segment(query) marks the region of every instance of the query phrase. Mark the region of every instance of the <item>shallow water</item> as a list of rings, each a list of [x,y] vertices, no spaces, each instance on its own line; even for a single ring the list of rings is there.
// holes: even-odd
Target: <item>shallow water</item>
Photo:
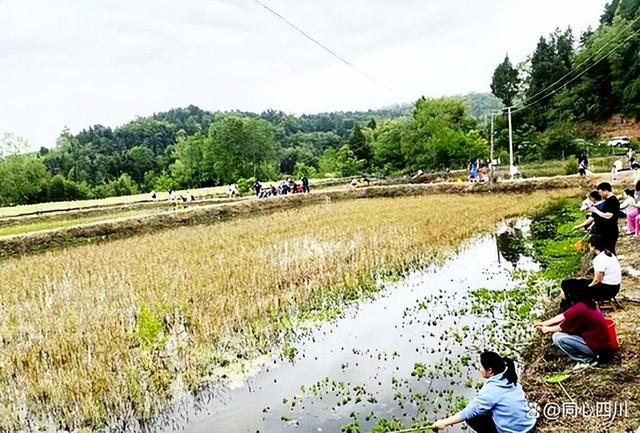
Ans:
[[[534,270],[538,267],[525,253],[526,220],[501,226],[494,235],[482,236],[466,243],[455,256],[440,265],[412,273],[398,283],[388,284],[374,300],[361,302],[336,321],[321,325],[295,344],[298,351],[292,362],[283,358],[270,362],[235,389],[217,388],[215,397],[198,410],[187,410],[188,415],[166,431],[203,432],[259,432],[268,433],[291,432],[340,432],[342,426],[358,420],[361,432],[368,432],[383,418],[396,417],[409,426],[413,417],[423,422],[452,414],[457,399],[464,397],[470,400],[475,392],[475,385],[481,381],[475,362],[477,354],[482,350],[496,348],[505,342],[493,342],[483,326],[499,326],[499,319],[471,314],[469,295],[470,290],[483,288],[498,290],[515,287],[513,270]],[[457,427],[448,431],[462,431]]]

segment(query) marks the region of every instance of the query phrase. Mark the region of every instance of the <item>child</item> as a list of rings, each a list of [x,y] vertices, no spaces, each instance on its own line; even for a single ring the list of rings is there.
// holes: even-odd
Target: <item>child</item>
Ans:
[[[634,196],[634,191],[631,189],[625,189],[623,193],[623,200],[620,205],[620,209],[627,217],[636,207],[636,202]]]

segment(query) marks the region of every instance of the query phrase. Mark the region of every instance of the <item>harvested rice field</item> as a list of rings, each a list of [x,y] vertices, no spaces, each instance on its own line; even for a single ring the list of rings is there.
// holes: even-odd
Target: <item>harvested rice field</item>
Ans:
[[[465,239],[494,230],[499,221],[529,213],[559,198],[576,195],[575,189],[527,194],[477,194],[365,199],[333,202],[208,225],[186,226],[93,245],[84,245],[3,260],[0,269],[1,293],[0,430],[74,429],[134,430],[160,415],[170,402],[227,380],[234,366],[244,368],[250,360],[281,351],[299,318],[333,318],[349,302],[377,294],[381,282],[396,279],[410,270],[437,263],[453,253]]]

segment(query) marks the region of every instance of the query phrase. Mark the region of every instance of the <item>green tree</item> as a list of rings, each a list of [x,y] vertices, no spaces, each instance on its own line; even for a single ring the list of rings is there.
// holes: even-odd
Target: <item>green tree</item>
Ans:
[[[337,159],[337,153],[336,149],[328,148],[321,156],[318,163],[320,175],[327,177],[339,174],[339,169]]]
[[[437,169],[463,167],[468,161],[488,156],[488,146],[486,140],[482,139],[477,131],[477,122],[468,115],[468,108],[465,101],[459,98],[451,98],[429,99],[421,98],[416,104],[412,121],[408,123],[402,137],[402,148],[407,168],[412,171],[430,169]]]
[[[608,25],[612,24],[616,11],[621,0],[613,0],[612,2],[605,5],[605,9],[600,19],[600,23],[603,24]]]
[[[197,133],[191,137],[184,134],[179,134],[176,145],[173,149],[175,160],[171,167],[171,176],[174,180],[177,186],[185,188],[194,187],[198,187],[212,183],[212,180],[216,177],[212,167],[206,168],[204,163],[203,158],[207,148],[211,146],[209,138],[202,133]]]
[[[491,89],[493,94],[502,100],[503,103],[507,106],[512,106],[515,97],[518,93],[518,89],[520,84],[518,72],[512,65],[507,54],[504,60],[495,70],[492,78]]]
[[[387,122],[383,123],[379,126],[379,130],[373,146],[374,152],[374,165],[386,174],[402,171],[406,165],[405,155],[403,153],[402,144],[404,131],[407,127],[407,121],[397,120]]]
[[[550,35],[548,40],[541,37],[531,59],[531,67],[526,94],[526,104],[532,104],[527,110],[525,121],[533,125],[539,130],[543,130],[555,119],[548,119],[545,112],[552,100],[553,94],[565,83],[560,80],[572,70],[573,49],[574,39],[570,28],[563,32],[557,29]]]
[[[144,182],[144,176],[149,171],[153,171],[156,167],[156,161],[154,153],[150,148],[142,146],[135,146],[127,151],[125,155],[126,160],[125,167],[126,172],[131,176],[133,180],[140,184]]]
[[[46,188],[47,170],[41,159],[33,155],[29,155],[13,154],[0,159],[0,204],[5,205],[27,204],[36,202],[46,200],[46,193],[43,195],[43,188]]]
[[[209,132],[209,139],[204,149],[203,160],[205,170],[214,173],[219,182],[225,183],[232,182],[239,178],[255,177],[261,179],[274,178],[277,174],[278,161],[277,156],[278,151],[274,136],[274,127],[264,120],[251,118],[243,118],[235,116],[228,116],[213,123]]]
[[[348,145],[343,145],[336,153],[336,164],[341,176],[345,177],[359,175],[362,173],[366,166],[366,161],[362,159],[358,159],[355,154]]]
[[[372,149],[361,129],[359,125],[356,125],[353,130],[351,135],[347,143],[349,148],[353,153],[356,159],[365,161],[365,166],[367,166],[372,159],[373,155]]]

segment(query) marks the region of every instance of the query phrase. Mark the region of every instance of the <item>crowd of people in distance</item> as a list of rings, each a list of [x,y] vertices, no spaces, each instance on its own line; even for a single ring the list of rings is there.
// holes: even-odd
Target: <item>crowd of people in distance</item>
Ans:
[[[490,176],[491,170],[487,164],[480,160],[476,160],[468,163],[467,167],[467,171],[469,174],[468,178],[470,182],[484,183],[490,180]]]
[[[536,324],[535,328],[544,335],[550,334],[553,344],[574,363],[573,371],[583,370],[609,360],[616,349],[617,343],[609,331],[612,321],[606,317],[600,308],[607,302],[614,301],[621,289],[622,269],[615,253],[619,234],[618,220],[626,218],[629,235],[638,235],[640,230],[640,203],[633,197],[640,197],[640,181],[636,186],[636,190],[628,189],[624,191],[622,204],[613,192],[611,184],[603,181],[592,191],[582,205],[581,209],[588,213],[585,222],[574,226],[575,230],[584,229],[590,237],[587,243],[588,249],[593,256],[592,262],[593,274],[592,278],[575,278],[562,281],[561,285],[560,314]],[[486,380],[474,399],[461,412],[433,423],[432,428],[438,430],[464,422],[475,432],[516,433],[530,433],[535,430],[536,416],[531,414],[531,408],[521,386],[517,384],[517,376],[514,362],[494,352],[483,352],[479,358],[479,372]]]
[[[168,192],[167,199],[172,205],[176,205],[181,203],[184,205],[188,205],[196,200],[194,195],[188,189],[185,194],[178,194],[175,190],[169,189]],[[151,198],[154,202],[159,200],[159,195],[154,189],[151,193]]]
[[[310,193],[310,183],[307,176],[303,174],[298,183],[293,177],[283,181],[277,186],[271,183],[266,189],[258,179],[250,186],[254,193],[255,197],[259,199],[277,196],[282,196],[290,194],[297,194]],[[168,190],[168,200],[172,203],[178,203],[182,202],[186,205],[196,200],[195,197],[188,190],[185,195],[178,195],[176,191]],[[235,183],[229,183],[227,187],[227,196],[230,200],[240,195],[239,189]],[[354,177],[349,183],[350,188],[356,188],[360,184],[357,178]],[[362,182],[368,186],[370,185],[370,180],[366,174],[362,178]],[[156,192],[152,190],[151,197],[154,201],[158,200],[158,196]]]
[[[287,180],[283,180],[278,187],[270,184],[268,188],[264,188],[259,180],[256,180],[252,186],[256,196],[258,199],[272,197],[280,195],[282,196],[290,194],[308,193],[310,192],[309,179],[304,174],[301,178],[299,184],[294,178],[290,178]]]

